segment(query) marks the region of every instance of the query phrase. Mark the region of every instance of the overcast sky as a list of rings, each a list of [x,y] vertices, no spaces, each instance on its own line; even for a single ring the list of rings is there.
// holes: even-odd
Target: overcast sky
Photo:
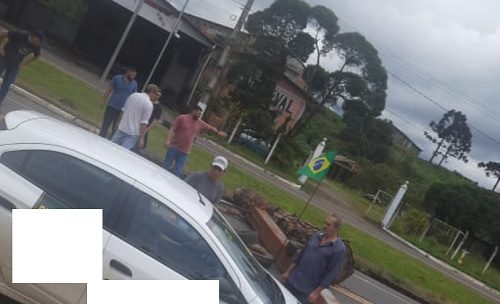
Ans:
[[[497,15],[500,10],[500,0],[478,0],[474,1],[456,0],[334,0],[307,0],[310,5],[320,4],[332,9],[339,18],[341,31],[357,31],[364,35],[377,49],[385,67],[389,73],[387,107],[382,116],[389,119],[423,149],[422,158],[429,159],[434,147],[423,135],[431,120],[439,120],[445,112],[394,77],[391,73],[404,80],[417,90],[447,109],[456,109],[465,113],[470,124],[500,143],[500,111],[498,107],[500,96],[500,20]],[[456,170],[487,188],[492,188],[495,178],[486,178],[483,171],[477,168],[477,163],[483,161],[500,161],[500,145],[473,130],[473,144],[468,165],[451,159],[444,165],[449,169]],[[190,0],[188,12],[228,26],[233,26],[245,0]],[[336,70],[336,59],[332,56],[322,59],[323,65],[330,70]],[[252,10],[260,10],[269,6],[272,0],[255,0]],[[185,0],[172,0],[179,8]]]

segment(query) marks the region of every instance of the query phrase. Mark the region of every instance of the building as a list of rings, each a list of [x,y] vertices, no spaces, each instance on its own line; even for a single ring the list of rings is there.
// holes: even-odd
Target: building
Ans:
[[[307,98],[305,91],[305,83],[302,78],[303,64],[293,58],[287,61],[287,68],[281,80],[277,83],[274,95],[274,103],[269,109],[276,112],[275,129],[279,128],[286,124],[284,129],[286,133],[293,128],[304,112]],[[200,82],[202,87],[208,83],[208,79],[215,71],[218,60],[222,50],[226,44],[228,39],[232,33],[233,29],[193,15],[187,15],[188,20],[198,28],[203,34],[216,43],[217,47],[206,68],[203,78]],[[223,79],[228,67],[237,60],[240,54],[247,52],[251,47],[252,41],[248,34],[244,32],[240,32],[236,37],[237,42],[233,44],[232,52],[218,84],[214,90],[214,96],[223,96],[227,93],[228,89],[227,83]],[[210,121],[215,124],[216,118]]]
[[[278,113],[275,123],[275,129],[279,128],[286,123],[285,132],[290,131],[295,126],[297,122],[302,116],[305,110],[307,97],[305,90],[306,85],[302,77],[303,66],[297,59],[288,59],[284,77],[276,84],[275,92],[274,105],[270,108]]]
[[[59,1],[21,0],[0,0],[0,17],[11,24],[24,29],[39,28],[45,31],[50,41],[56,43],[58,47],[72,54],[78,60],[95,67],[99,72],[104,70],[124,31],[137,4],[137,0],[81,0]],[[190,94],[196,79],[201,70],[203,58],[212,50],[213,42],[184,17],[177,32],[164,53],[152,78],[152,82],[159,84],[164,92],[164,97],[170,103],[183,104]],[[135,66],[138,71],[137,79],[141,88],[154,65],[179,13],[177,9],[166,0],[145,0],[113,67],[112,74],[121,72],[124,66]]]
[[[419,147],[404,133],[393,124],[391,124],[393,132],[393,144],[402,148],[412,154],[416,156],[418,156],[422,150],[420,147]]]

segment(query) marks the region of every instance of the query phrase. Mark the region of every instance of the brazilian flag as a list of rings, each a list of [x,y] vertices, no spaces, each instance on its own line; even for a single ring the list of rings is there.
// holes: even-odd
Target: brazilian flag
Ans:
[[[328,172],[332,165],[336,155],[335,152],[330,151],[317,157],[313,159],[303,167],[298,170],[297,173],[299,175],[304,175],[316,180],[321,180]]]

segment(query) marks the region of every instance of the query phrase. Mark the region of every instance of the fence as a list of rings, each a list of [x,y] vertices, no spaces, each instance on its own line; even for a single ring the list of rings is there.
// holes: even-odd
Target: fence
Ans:
[[[371,200],[371,203],[367,209],[365,213],[368,217],[375,221],[380,221],[382,218],[394,195],[381,190],[377,190],[376,194],[364,194],[363,196]]]

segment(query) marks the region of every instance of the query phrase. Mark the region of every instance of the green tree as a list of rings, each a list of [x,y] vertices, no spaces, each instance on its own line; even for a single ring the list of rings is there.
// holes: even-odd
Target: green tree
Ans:
[[[431,120],[430,127],[437,135],[433,136],[426,131],[424,133],[427,138],[428,139],[437,145],[428,163],[432,163],[433,159],[438,155],[442,155],[441,161],[439,163],[440,166],[443,161],[449,157],[452,157],[465,162],[468,162],[467,155],[471,150],[471,143],[472,135],[468,126],[466,116],[459,111],[451,110],[444,114],[440,121],[437,123]]]
[[[343,119],[346,126],[341,135],[345,143],[344,149],[351,155],[358,156],[363,156],[375,163],[379,163],[384,161],[388,158],[392,141],[392,125],[391,121],[374,118],[363,102],[359,101],[352,101],[343,104],[344,114]]]
[[[86,13],[88,9],[88,0],[70,0],[72,1],[64,0],[37,0],[49,7],[60,13],[73,19],[78,20],[83,17]]]
[[[424,202],[428,209],[433,211],[434,215],[441,220],[457,228],[470,231],[475,232],[477,227],[476,224],[477,217],[476,212],[478,206],[478,202],[474,194],[475,190],[473,186],[462,184],[446,184],[439,183],[435,184],[432,184],[426,194]]]
[[[424,202],[424,206],[434,214],[438,218],[453,226],[463,230],[467,230],[478,237],[484,240],[500,244],[500,220],[497,213],[500,212],[500,200],[496,194],[469,183],[460,183],[452,184],[436,183],[431,185],[426,193]]]
[[[315,28],[316,32],[314,40],[314,45],[316,52],[316,66],[320,67],[320,57],[325,56],[333,50],[333,43],[335,35],[338,33],[339,29],[337,16],[330,9],[326,7],[321,5],[317,5],[312,8],[310,12],[310,24]],[[322,35],[322,39],[320,41],[320,34]]]
[[[339,57],[344,61],[339,71],[342,72],[347,68],[360,71],[360,75],[366,82],[369,91],[362,100],[374,117],[379,116],[385,107],[385,100],[386,96],[385,92],[387,88],[387,74],[378,55],[377,51],[360,33],[341,33],[336,35],[333,44],[333,46]]]
[[[267,73],[269,67],[265,66],[261,60],[256,55],[246,55],[241,57],[237,62],[230,67],[226,76],[230,88],[226,98],[229,103],[228,109],[232,109],[232,114],[238,117],[237,121],[229,138],[229,142],[231,142],[238,130],[241,124],[247,120],[253,121],[249,117],[257,111],[262,114],[260,110],[268,108],[272,98],[272,94],[274,90],[274,86],[270,77],[270,73]],[[260,123],[259,129],[267,135],[272,119],[268,118]]]
[[[269,130],[273,120],[268,114],[265,122],[255,116],[259,113],[264,115],[264,110],[268,110],[271,102],[276,84],[283,76],[288,56],[304,62],[314,50],[314,39],[304,31],[308,23],[311,8],[306,2],[299,0],[277,0],[267,9],[253,13],[249,16],[245,27],[252,37],[252,43],[246,56],[231,67],[227,76],[231,87],[228,98],[238,110],[239,119],[237,121],[229,140],[233,138],[240,124],[246,119],[251,128],[256,129],[265,136],[269,136]],[[257,120],[265,124],[256,126]]]
[[[314,39],[304,31],[308,23],[311,8],[306,2],[299,0],[276,0],[269,8],[249,15],[247,22],[245,26],[247,30],[256,40],[254,45],[261,57],[282,58],[283,69],[287,56],[292,56],[304,62],[314,50]]]
[[[387,84],[387,75],[376,50],[360,33],[339,33],[333,37],[330,45],[342,61],[341,67],[336,71],[329,73],[318,65],[308,65],[304,71],[304,77],[308,83],[308,90],[313,101],[307,108],[293,135],[299,133],[305,125],[327,106],[342,104],[346,113],[352,109],[356,111],[351,114],[360,114],[359,120],[365,120],[365,115],[373,118],[379,116],[385,107],[385,103]],[[365,126],[373,125],[373,123],[366,123]]]
[[[490,177],[492,175],[498,179],[492,189],[492,191],[496,191],[495,190],[498,185],[500,181],[500,163],[498,162],[493,162],[491,161],[487,163],[482,162],[478,164],[478,168],[482,168],[485,170],[486,176]]]

